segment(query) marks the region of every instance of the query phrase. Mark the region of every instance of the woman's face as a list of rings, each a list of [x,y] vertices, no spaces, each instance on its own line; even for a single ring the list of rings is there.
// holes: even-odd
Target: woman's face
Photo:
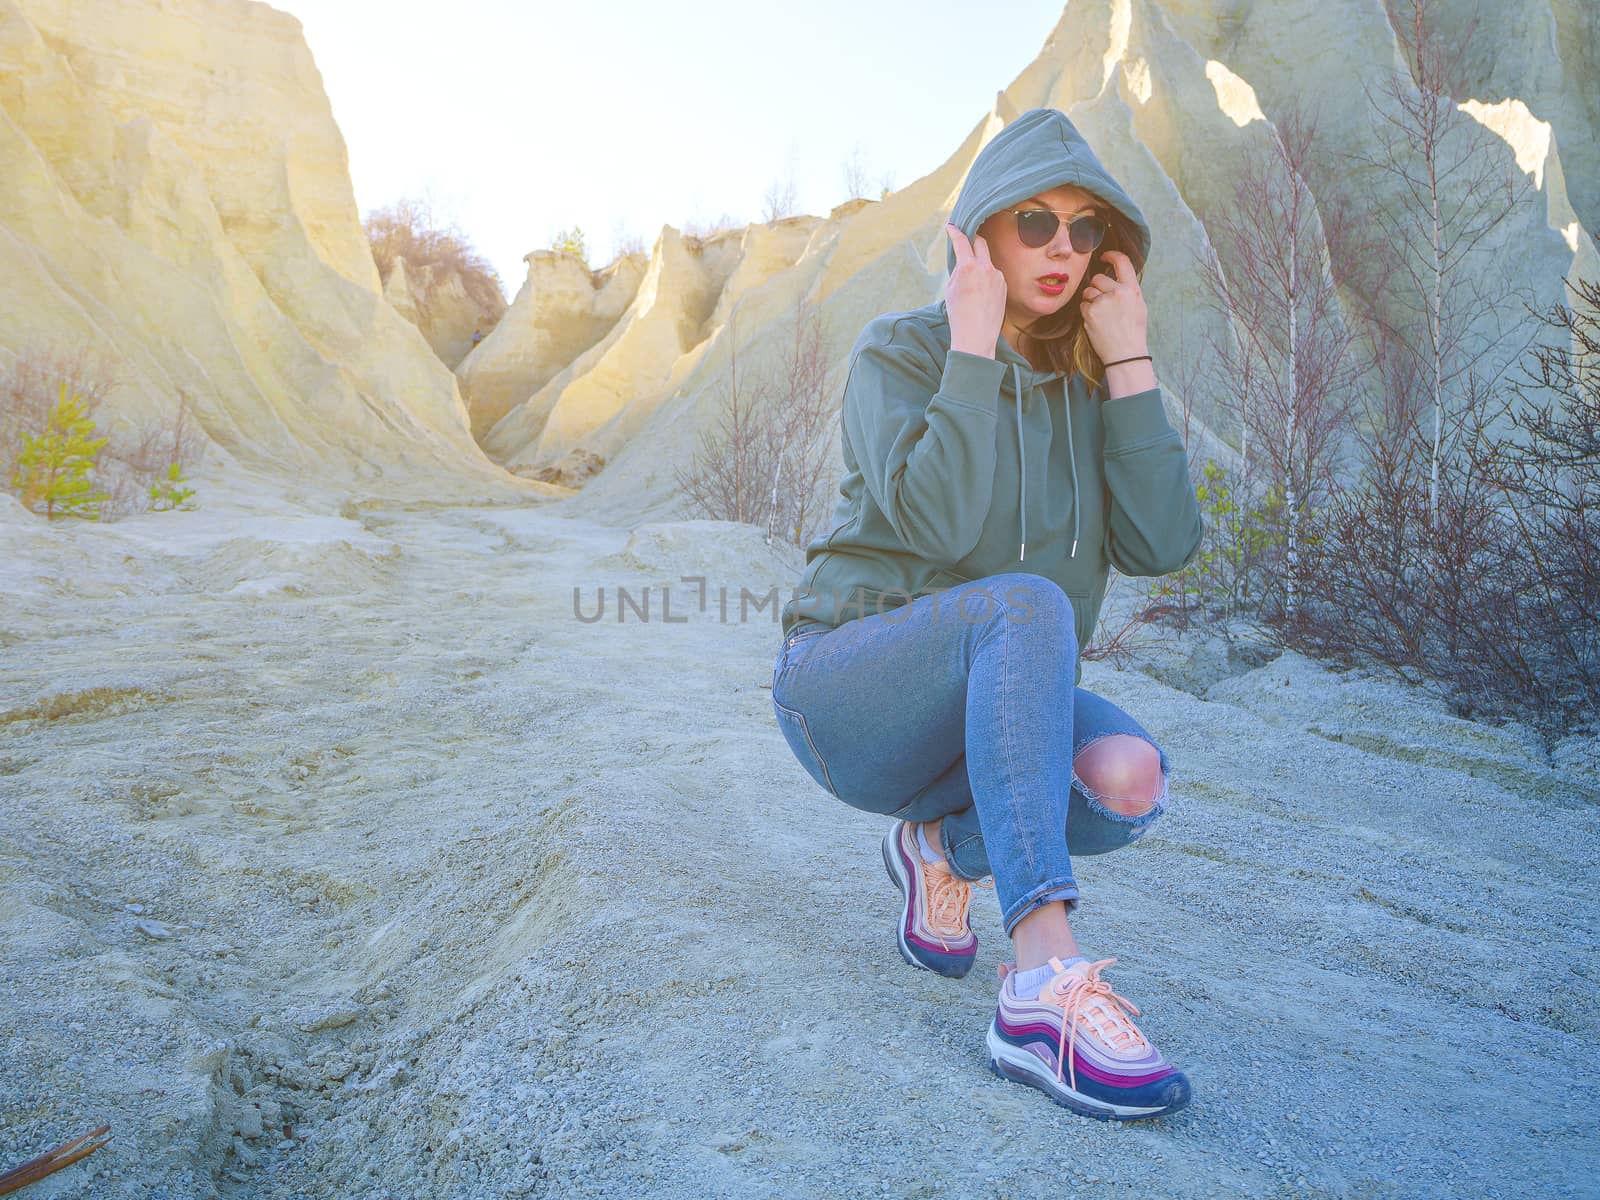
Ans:
[[[985,238],[993,265],[1003,273],[1007,291],[1006,330],[1025,329],[1038,319],[1054,314],[1072,302],[1093,259],[1093,252],[1079,252],[1072,248],[1068,231],[1069,217],[1093,211],[1104,217],[1109,214],[1105,204],[1090,193],[1069,185],[1043,192],[1010,207],[1014,209],[1041,208],[1056,210],[1060,222],[1051,241],[1040,248],[1027,247],[1018,238],[1015,216],[1009,211],[996,212],[984,221],[977,232]],[[1058,290],[1042,286],[1041,279],[1051,275],[1061,277],[1062,287]]]

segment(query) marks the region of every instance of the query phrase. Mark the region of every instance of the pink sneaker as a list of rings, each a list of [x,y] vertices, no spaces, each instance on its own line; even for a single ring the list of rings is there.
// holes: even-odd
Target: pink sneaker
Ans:
[[[1112,990],[1099,973],[1116,958],[1063,966],[1059,958],[1049,960],[1056,973],[1042,988],[1036,1001],[1018,998],[1010,976],[1017,971],[1013,963],[997,966],[1002,982],[997,1010],[986,1039],[990,1068],[999,1076],[1040,1089],[1058,1104],[1090,1117],[1131,1121],[1167,1115],[1184,1107],[1192,1097],[1189,1079],[1162,1056],[1126,1014],[1140,1011]]]
[[[918,845],[916,824],[897,819],[882,841],[883,860],[890,877],[902,893],[903,903],[897,930],[897,945],[904,960],[913,966],[957,979],[968,973],[975,959],[977,940],[967,919],[972,885],[992,889],[993,882],[970,881],[954,876],[943,862],[932,864],[924,862]]]

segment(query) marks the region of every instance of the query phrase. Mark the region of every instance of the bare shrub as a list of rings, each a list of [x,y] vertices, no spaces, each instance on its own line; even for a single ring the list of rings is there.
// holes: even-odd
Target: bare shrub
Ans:
[[[1532,693],[1541,717],[1552,715],[1563,723],[1600,712],[1600,281],[1582,280],[1570,286],[1575,298],[1571,306],[1557,305],[1539,314],[1543,324],[1558,340],[1536,346],[1523,359],[1523,377],[1510,382],[1505,424],[1514,432],[1498,437],[1485,424],[1475,424],[1468,435],[1473,458],[1481,462],[1481,474],[1503,500],[1509,536],[1525,569],[1524,619],[1539,677]]]
[[[1097,624],[1088,644],[1082,648],[1080,657],[1085,661],[1105,661],[1121,670],[1147,640],[1143,635],[1151,617],[1148,603],[1142,603],[1132,609],[1114,628],[1104,621]],[[1105,595],[1108,600],[1123,576],[1113,570]]]
[[[1600,288],[1585,282],[1577,288],[1584,305],[1550,310],[1542,319],[1578,344],[1548,344],[1529,351],[1538,368],[1499,393],[1469,378],[1458,405],[1460,425],[1455,454],[1436,461],[1428,407],[1403,397],[1383,404],[1365,441],[1361,484],[1337,494],[1325,513],[1327,551],[1318,567],[1322,588],[1299,635],[1312,650],[1341,661],[1378,664],[1411,681],[1434,683],[1463,715],[1521,719],[1553,736],[1593,719],[1600,710],[1600,477]]]
[[[36,437],[46,428],[62,382],[66,382],[70,391],[81,398],[86,412],[94,418],[109,395],[122,382],[110,358],[83,341],[68,347],[39,338],[28,342],[0,378],[0,463],[8,480],[28,437]]]
[[[718,420],[712,428],[701,431],[699,445],[688,466],[675,471],[676,482],[694,511],[710,519],[766,523],[769,545],[775,532],[803,547],[828,484],[825,434],[830,429],[828,344],[818,311],[802,303],[790,323],[790,338],[776,373],[751,378],[740,366],[736,307],[729,320],[730,359],[728,378],[719,388]]]
[[[458,227],[438,228],[429,203],[404,197],[392,207],[369,212],[362,224],[382,281],[387,282],[396,260],[404,260],[408,279],[416,283],[430,275],[436,282],[457,275],[468,298],[484,311],[501,312],[506,306],[502,284],[493,267],[472,248]],[[415,296],[419,320],[425,327],[432,322],[432,313],[427,287],[417,287]]]
[[[1540,345],[1530,352],[1538,371],[1525,367],[1525,378],[1511,381],[1510,388],[1520,403],[1509,419],[1520,436],[1503,440],[1491,480],[1506,498],[1538,575],[1538,586],[1556,638],[1580,687],[1593,704],[1600,684],[1600,540],[1600,282],[1585,280],[1571,286],[1578,299],[1571,307],[1555,306],[1543,315],[1544,324],[1566,336],[1566,344]],[[1542,389],[1542,395],[1529,394],[1531,388]]]
[[[619,222],[613,227],[612,238],[612,263],[628,255],[648,253],[649,248],[640,234],[628,229]]]
[[[797,210],[797,191],[795,182],[792,176],[780,181],[775,180],[769,186],[764,196],[762,215],[762,222],[767,223],[793,216]]]
[[[860,142],[853,146],[849,155],[842,164],[842,175],[847,201],[867,198],[869,191],[869,185],[867,181],[867,171],[862,156]]]
[[[701,248],[705,242],[720,233],[739,228],[741,224],[738,218],[729,213],[725,212],[718,217],[708,220],[693,216],[683,224],[681,235],[685,243],[695,250]]]
[[[132,424],[125,419],[108,420],[108,400],[125,383],[112,358],[82,342],[69,346],[37,339],[25,346],[13,363],[0,376],[0,468],[9,487],[25,443],[44,433],[63,382],[69,392],[81,397],[85,414],[106,432],[105,443],[94,456],[90,475],[105,497],[98,507],[99,520],[110,520],[151,510],[153,501],[182,491],[182,473],[200,464],[208,443],[185,394],[163,415]],[[174,464],[178,465],[178,479],[171,478]]]
[[[102,456],[104,484],[109,496],[106,507],[116,517],[163,507],[174,493],[179,493],[187,472],[199,466],[209,443],[193,413],[188,395],[179,389],[179,398],[168,415],[141,420],[131,431],[114,434]]]
[[[1424,435],[1401,440],[1399,450],[1373,445],[1363,485],[1338,494],[1323,515],[1327,550],[1320,567],[1320,588],[1310,602],[1296,639],[1323,656],[1354,664],[1379,664],[1411,682],[1439,684],[1465,716],[1505,713],[1504,700],[1538,685],[1538,669],[1529,654],[1526,563],[1510,522],[1488,493],[1464,485],[1471,454],[1445,461],[1435,483],[1428,453],[1432,441]]]
[[[770,182],[764,197],[762,215],[763,222],[768,223],[796,215],[798,211],[796,173],[797,147],[791,142],[786,157],[782,176]]]

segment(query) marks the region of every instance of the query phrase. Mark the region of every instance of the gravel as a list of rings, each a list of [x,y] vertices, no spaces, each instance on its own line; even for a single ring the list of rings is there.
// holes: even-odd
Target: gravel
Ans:
[[[285,504],[277,518],[163,513],[95,529],[0,519],[0,1167],[108,1122],[112,1145],[28,1190],[29,1197],[366,1197],[1007,1197],[1061,1189],[1091,1197],[1552,1197],[1592,1195],[1597,1168],[1596,813],[1600,757],[1588,742],[1545,749],[1528,731],[1461,722],[1418,690],[1202,636],[1151,635],[1124,670],[1089,662],[1083,683],[1135,713],[1173,758],[1173,808],[1136,848],[1079,862],[1078,936],[1162,1050],[1192,1076],[1195,1101],[1170,1119],[1129,1125],[1084,1120],[985,1070],[983,1047],[1005,949],[992,893],[974,893],[979,963],[959,982],[908,969],[893,947],[894,894],[876,857],[882,823],[823,794],[790,755],[772,716],[773,611],[737,621],[738,589],[792,585],[799,564],[746,526],[684,521],[622,531],[546,507],[355,506],[337,515]],[[615,618],[617,585],[658,597],[649,621]],[[589,612],[606,586],[606,619],[576,619],[574,589]],[[701,608],[683,575],[706,575],[711,601]]]

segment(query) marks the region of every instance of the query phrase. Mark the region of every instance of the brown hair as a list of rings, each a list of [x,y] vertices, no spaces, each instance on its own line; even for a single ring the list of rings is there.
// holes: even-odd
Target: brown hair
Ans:
[[[1101,256],[1106,250],[1121,251],[1130,258],[1136,277],[1141,277],[1145,263],[1134,226],[1120,211],[1097,198],[1096,208],[1107,220],[1108,229],[1101,245],[1092,255],[1089,265],[1072,298],[1055,314],[1037,321],[1027,335],[1027,340],[1034,353],[1025,355],[1031,360],[1042,354],[1046,368],[1070,374],[1076,371],[1084,375],[1092,392],[1104,381],[1104,365],[1091,344],[1082,321],[1079,299],[1083,289],[1096,274],[1111,267]]]

